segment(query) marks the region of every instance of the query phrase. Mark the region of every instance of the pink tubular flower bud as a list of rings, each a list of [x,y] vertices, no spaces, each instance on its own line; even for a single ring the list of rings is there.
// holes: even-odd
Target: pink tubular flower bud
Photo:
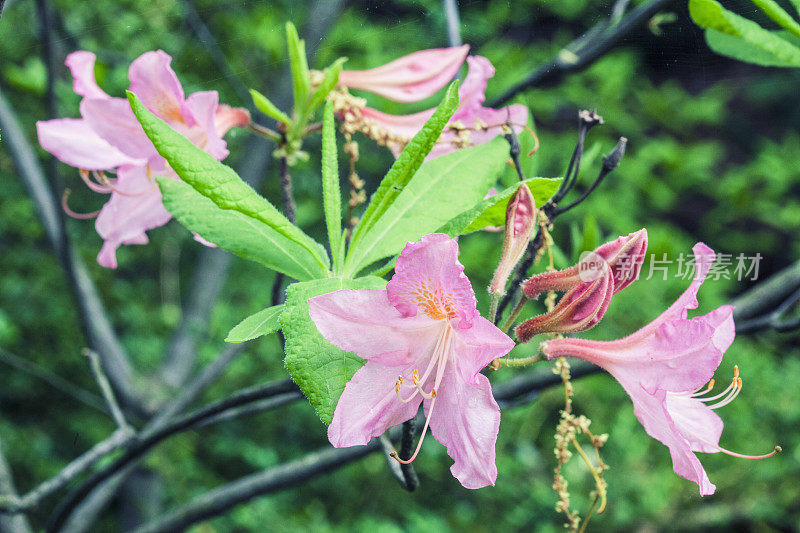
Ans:
[[[372,69],[359,71],[343,70],[339,78],[339,85],[344,87],[364,90],[403,103],[415,102],[427,98],[446,85],[454,78],[465,59],[469,50],[469,44],[457,47],[422,50],[402,57],[384,65]]]
[[[564,270],[544,273],[534,276],[523,283],[523,291],[529,299],[536,299],[541,292],[550,291],[567,291],[574,287],[591,282],[607,270],[612,273],[614,284],[614,295],[637,279],[644,261],[647,244],[647,233],[645,228],[635,232],[604,244],[594,250],[583,255],[578,264]]]
[[[503,295],[505,291],[505,285],[512,270],[519,261],[526,249],[536,225],[536,207],[534,197],[527,184],[522,183],[508,204],[506,215],[505,236],[501,258],[489,288],[489,292],[494,295]]]
[[[549,312],[529,319],[516,328],[516,335],[520,342],[527,342],[535,335],[543,333],[570,333],[588,330],[600,321],[607,309],[614,291],[614,277],[610,270],[604,273],[591,282],[578,285],[566,293],[555,307]]]

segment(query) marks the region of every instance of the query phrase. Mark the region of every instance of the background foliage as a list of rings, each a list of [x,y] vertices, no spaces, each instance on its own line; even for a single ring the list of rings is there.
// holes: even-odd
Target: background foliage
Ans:
[[[761,278],[799,258],[800,194],[800,111],[796,93],[800,75],[796,70],[759,68],[711,54],[682,2],[674,2],[671,17],[661,17],[586,70],[518,98],[532,109],[542,146],[531,164],[540,176],[559,176],[564,170],[575,139],[577,108],[596,108],[607,124],[591,132],[588,145],[605,154],[622,134],[631,142],[622,165],[585,204],[557,221],[557,266],[610,237],[648,227],[651,253],[675,258],[700,239],[721,253],[762,253]],[[593,419],[593,431],[611,433],[604,457],[609,465],[609,510],[592,522],[599,529],[800,530],[797,486],[800,479],[800,389],[793,384],[800,372],[796,335],[760,334],[736,339],[717,377],[723,382],[738,362],[746,385],[739,399],[720,413],[727,423],[721,444],[737,451],[760,454],[779,442],[785,453],[770,461],[748,462],[717,455],[701,458],[719,492],[701,500],[694,485],[673,475],[667,449],[643,433],[621,388],[605,374],[576,381],[575,409]],[[392,479],[378,454],[300,487],[238,507],[227,516],[197,527],[197,531],[253,531],[312,528],[316,531],[418,531],[561,530],[551,488],[553,434],[562,400],[562,391],[553,388],[532,404],[504,411],[498,443],[498,486],[467,492],[449,475],[445,449],[429,441],[416,464],[422,484],[416,493],[405,493]],[[85,345],[71,295],[8,155],[0,148],[0,431],[20,491],[28,489],[112,431],[114,422],[90,404],[97,401],[52,382],[55,374],[97,397],[80,350]],[[167,50],[187,92],[215,88],[227,104],[244,105],[184,20],[184,4],[177,0],[128,0],[112,3],[54,0],[61,37],[55,42],[59,60],[78,47],[98,53],[100,84],[112,94],[123,94],[129,61],[151,48]],[[112,318],[138,368],[155,371],[178,319],[199,247],[177,222],[151,232],[151,245],[122,247],[116,272],[93,263],[101,242],[90,222],[70,221],[68,231],[88,263]],[[153,488],[168,507],[221,483],[326,445],[325,429],[305,401],[279,410],[171,438],[147,458],[146,467],[161,474]],[[498,75],[489,84],[488,100],[524,77],[612,10],[609,1],[460,1],[463,40],[494,63]],[[444,16],[439,1],[352,1],[333,23],[310,66],[318,69],[345,54],[348,68],[368,68],[414,50],[447,45]],[[232,73],[266,95],[288,91],[283,23],[292,19],[301,29],[309,15],[306,2],[200,1],[196,5],[226,54]],[[33,2],[7,0],[0,25],[0,82],[33,139],[35,121],[46,119],[45,79]],[[236,259],[200,347],[202,362],[217,354],[229,329],[245,316],[269,305],[271,279],[258,264]],[[612,339],[634,330],[659,314],[688,283],[671,275],[665,283],[659,276],[636,283],[618,296],[593,338]],[[276,336],[253,342],[206,397],[286,374]],[[317,136],[306,143],[312,159],[293,169],[300,227],[324,242]],[[501,234],[478,233],[461,238],[462,259],[480,299],[500,252]],[[392,161],[390,153],[361,138],[360,172],[371,192]],[[735,280],[708,281],[701,292],[701,312],[727,301],[749,285]],[[72,209],[88,212],[99,207],[98,198],[85,190],[72,168],[58,166],[60,181],[73,188]],[[567,472],[576,507],[585,511],[593,481],[576,460]],[[59,116],[77,116],[77,101],[65,68],[59,65],[56,91]],[[280,198],[276,167],[271,164],[261,192],[270,199]],[[229,134],[232,165],[243,158],[245,131]],[[725,5],[771,28],[748,2]],[[408,110],[375,96],[369,100],[390,113]],[[584,179],[592,179],[600,162],[586,160]],[[102,530],[116,530],[113,512],[102,522]],[[514,370],[502,369],[492,379],[505,380]]]

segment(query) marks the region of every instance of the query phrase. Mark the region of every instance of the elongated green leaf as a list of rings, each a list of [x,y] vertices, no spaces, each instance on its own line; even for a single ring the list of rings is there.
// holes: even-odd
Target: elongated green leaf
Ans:
[[[225,342],[234,343],[238,343],[250,340],[266,335],[270,334],[280,329],[279,318],[284,308],[283,304],[264,309],[247,317],[231,330],[225,340]]]
[[[707,30],[706,34],[709,45],[725,55],[731,55],[737,59],[765,65],[786,66],[800,66],[800,48],[784,39],[777,33],[768,31],[754,22],[727,10],[714,0],[689,0],[690,13],[695,22],[700,26],[734,38],[741,39],[742,45],[736,45],[732,39],[727,39]],[[752,48],[752,53],[748,52],[747,47]]]
[[[408,241],[415,241],[424,235],[435,231],[444,223],[482,199],[501,173],[508,158],[508,143],[500,136],[488,143],[454,152],[425,162],[391,204],[357,245],[352,246],[348,256],[348,272],[353,274],[375,261],[399,252]]]
[[[325,249],[292,223],[268,201],[262,197],[239,177],[233,169],[221,163],[191,142],[149,111],[133,93],[128,92],[128,97],[133,111],[147,135],[161,156],[165,158],[181,179],[222,208],[236,211],[262,222],[289,239],[296,242],[309,251],[323,270],[327,270],[329,263]]]
[[[353,236],[352,242],[354,247],[361,238],[383,214],[421,166],[425,158],[431,150],[450,118],[459,106],[458,81],[454,81],[449,87],[445,96],[432,116],[410,142],[396,160],[372,196],[369,204]]]
[[[293,78],[293,86],[295,109],[298,118],[305,116],[307,102],[310,90],[310,79],[305,49],[305,44],[303,40],[300,40],[295,27],[291,22],[286,22],[286,31],[289,57],[291,70]]]
[[[331,251],[334,263],[334,272],[341,273],[341,247],[343,246],[341,220],[341,194],[339,178],[336,139],[332,104],[328,102],[325,108],[323,123],[322,142],[322,168],[323,200],[326,224]]]
[[[491,226],[504,226],[508,203],[519,186],[519,182],[495,195],[481,201],[471,208],[461,213],[439,228],[438,231],[452,236],[456,236],[476,231]],[[561,182],[561,178],[532,178],[525,181],[533,193],[537,207],[541,207],[557,190]]]
[[[213,202],[187,184],[177,180],[165,177],[157,178],[165,207],[179,222],[205,239],[229,251],[247,259],[259,262],[271,269],[276,270],[298,280],[307,280],[324,277],[325,274],[309,251],[262,222],[236,211],[222,209]]]
[[[324,78],[311,97],[308,106],[308,113],[311,114],[325,101],[325,99],[338,82],[339,76],[341,72],[343,64],[348,58],[339,58],[325,70]]]
[[[291,376],[314,407],[321,420],[327,424],[331,423],[336,404],[346,384],[364,363],[363,359],[351,353],[344,351],[329,343],[318,331],[309,315],[308,306],[308,298],[342,289],[385,288],[386,281],[380,278],[369,277],[352,280],[335,278],[293,284],[288,287],[285,309],[280,318],[280,323],[286,339],[285,352],[285,365]]]
[[[793,67],[798,65],[777,58],[774,54],[754,47],[744,40],[718,31],[713,29],[706,29],[705,36],[709,48],[718,54],[732,58],[741,61],[763,66],[786,67]]]
[[[265,96],[256,90],[250,88],[250,93],[257,108],[266,115],[274,119],[287,125],[292,123],[291,119],[283,112],[279,109]]]
[[[772,20],[780,26],[799,38],[800,36],[800,26],[778,3],[773,0],[750,0]]]

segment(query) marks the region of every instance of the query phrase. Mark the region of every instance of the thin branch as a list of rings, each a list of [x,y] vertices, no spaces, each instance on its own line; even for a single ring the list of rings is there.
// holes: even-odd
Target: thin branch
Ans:
[[[108,412],[107,408],[101,398],[81,387],[63,378],[59,375],[22,357],[0,348],[0,360],[10,366],[31,376],[41,380],[60,392],[72,397],[90,407],[104,413]]]
[[[736,298],[731,303],[734,307],[738,319],[743,320],[761,316],[770,312],[800,287],[800,260],[780,271],[766,280],[759,283]]]
[[[393,444],[387,435],[381,435],[380,442],[390,471],[401,487],[410,492],[415,491],[419,485],[419,479],[411,463],[406,464],[397,461],[398,452],[394,448]],[[402,424],[402,433],[400,441],[401,450],[398,456],[402,459],[407,460],[411,457],[414,447],[414,439],[416,423],[416,418],[407,421]]]
[[[296,206],[293,194],[292,182],[287,159],[284,155],[278,159],[279,167],[280,181],[284,214],[289,221],[294,224],[296,221]],[[282,288],[285,277],[284,274],[279,272],[275,276],[271,293],[271,305],[277,305],[283,302],[283,293]],[[281,340],[283,340],[282,333],[281,334]]]
[[[47,531],[83,531],[92,525],[103,508],[114,495],[118,486],[136,464],[129,460],[130,464],[123,471],[105,469],[98,472],[71,492],[55,509],[49,521]],[[138,434],[137,442],[145,441],[169,425],[172,420],[220,376],[247,343],[230,345],[210,364],[205,367],[195,379],[182,389],[180,394],[168,403]],[[105,471],[103,476],[97,475]],[[80,504],[86,499],[85,505]]]
[[[20,177],[35,205],[49,241],[60,261],[68,279],[77,303],[82,325],[89,345],[100,355],[106,373],[125,406],[133,408],[138,412],[147,412],[133,385],[133,368],[108,319],[108,315],[84,264],[68,245],[64,226],[59,214],[59,204],[53,195],[31,145],[25,136],[15,113],[0,89],[0,128],[3,132],[4,147],[12,157]]]
[[[118,403],[108,379],[103,370],[97,353],[89,349],[85,349],[84,354],[89,361],[93,376],[98,384],[108,407],[119,429],[130,431],[130,427],[126,420]]]
[[[108,455],[124,447],[134,437],[134,433],[130,426],[118,428],[111,436],[99,443],[70,463],[54,477],[42,483],[23,497],[5,499],[0,496],[0,512],[18,513],[29,511],[38,505],[47,497],[64,487]]]
[[[2,447],[0,442],[0,498],[17,498],[17,494],[15,488],[11,471],[2,452]],[[0,531],[10,533],[31,533],[31,527],[26,517],[10,515],[0,512]],[[0,0],[0,10],[2,7],[2,0]]]
[[[678,4],[677,0],[651,0],[636,7],[615,24],[603,21],[560,51],[553,59],[541,66],[526,79],[514,86],[501,96],[489,104],[490,107],[499,107],[508,102],[519,93],[532,87],[560,80],[564,75],[583,70],[615,47],[634,31],[643,26],[657,13],[673,4]]]

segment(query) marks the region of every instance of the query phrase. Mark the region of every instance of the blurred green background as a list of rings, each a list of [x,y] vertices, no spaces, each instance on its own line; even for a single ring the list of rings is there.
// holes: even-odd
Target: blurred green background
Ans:
[[[589,153],[607,153],[620,135],[630,139],[622,165],[586,202],[557,221],[554,232],[562,265],[603,241],[647,226],[651,253],[675,259],[700,240],[722,253],[761,255],[760,280],[800,258],[800,165],[800,72],[748,66],[710,53],[682,2],[673,2],[664,16],[628,36],[620,46],[584,71],[518,96],[533,112],[542,148],[527,165],[541,177],[563,174],[575,141],[578,108],[595,108],[606,120],[588,136]],[[781,443],[784,453],[768,461],[744,461],[719,454],[700,457],[718,493],[701,499],[695,485],[673,474],[668,449],[647,436],[634,417],[629,399],[611,377],[598,375],[576,381],[575,410],[592,418],[594,432],[611,434],[602,456],[608,464],[609,504],[606,513],[591,520],[594,530],[798,531],[800,527],[800,352],[797,334],[764,333],[738,337],[719,370],[718,383],[726,382],[738,362],[745,385],[739,399],[719,412],[726,423],[721,445],[742,453],[762,453]],[[497,487],[468,492],[451,477],[445,448],[428,439],[415,465],[421,481],[419,491],[407,494],[390,476],[383,457],[376,454],[298,488],[243,504],[225,516],[195,527],[194,531],[561,531],[563,519],[555,513],[552,483],[554,431],[564,394],[555,387],[530,404],[504,411],[497,447]],[[80,352],[85,345],[71,292],[8,154],[0,144],[0,436],[20,492],[27,491],[114,430],[113,421],[70,391],[41,378],[56,375],[97,396],[97,390]],[[309,21],[309,1],[196,0],[197,11],[217,39],[234,77],[270,96],[287,92],[284,22],[331,25],[310,65],[320,69],[341,55],[350,57],[347,68],[369,68],[415,50],[447,45],[446,21],[440,1],[351,1],[330,21]],[[123,0],[115,3],[54,0],[58,116],[78,117],[78,101],[62,59],[77,47],[97,53],[99,83],[114,96],[125,91],[128,62],[147,50],[167,50],[187,93],[216,88],[225,103],[245,105],[185,20],[184,3],[177,0]],[[177,222],[150,232],[150,245],[121,247],[117,271],[103,269],[93,260],[101,244],[91,222],[69,220],[68,232],[87,263],[127,350],[145,375],[157,371],[187,293],[199,247]],[[224,482],[296,457],[327,444],[325,429],[306,402],[179,435],[158,447],[145,461],[148,490],[168,509]],[[611,12],[613,2],[587,0],[459,1],[463,40],[492,61],[498,72],[488,85],[489,102]],[[46,82],[34,1],[7,0],[0,22],[0,83],[33,142],[35,121],[47,119]],[[268,305],[273,277],[257,264],[235,259],[199,348],[201,361],[210,361],[223,347],[222,338],[240,319]],[[601,339],[619,338],[648,322],[670,304],[688,282],[672,276],[638,281],[616,297],[605,319],[589,336]],[[206,401],[255,383],[285,377],[278,340],[273,336],[252,343],[205,396]],[[299,225],[324,242],[319,179],[319,137],[306,141],[312,159],[293,169]],[[462,260],[486,311],[485,288],[499,256],[502,234],[478,233],[461,238]],[[393,160],[387,150],[359,137],[362,155],[358,168],[370,192]],[[721,279],[706,282],[700,294],[700,313],[726,302],[754,282]],[[59,181],[74,190],[70,202],[75,211],[97,210],[103,199],[84,189],[75,170],[58,164]],[[566,469],[575,508],[584,514],[593,482],[578,459]],[[233,167],[247,158],[245,130],[228,135]],[[94,530],[118,531],[126,506],[116,503]],[[375,97],[369,101],[387,112],[403,113],[428,107],[437,99],[407,107]],[[280,197],[276,165],[270,165],[261,191],[276,203]],[[599,169],[599,157],[587,158],[581,183],[584,187]],[[725,4],[757,19],[749,2]],[[55,499],[31,516],[41,526]],[[491,379],[506,380],[515,370],[502,369]]]

